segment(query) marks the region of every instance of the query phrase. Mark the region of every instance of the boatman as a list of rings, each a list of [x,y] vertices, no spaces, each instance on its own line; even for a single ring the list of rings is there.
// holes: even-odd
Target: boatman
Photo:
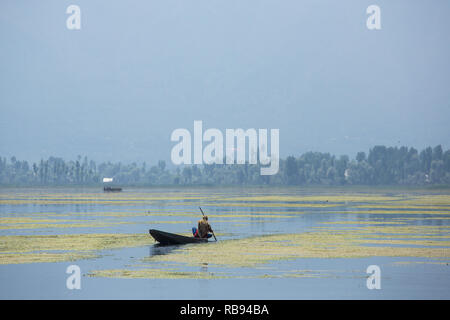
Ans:
[[[205,214],[202,219],[198,221],[198,236],[201,238],[208,238],[212,237],[212,234],[208,232],[213,232],[213,231],[209,223],[208,222],[208,218]]]

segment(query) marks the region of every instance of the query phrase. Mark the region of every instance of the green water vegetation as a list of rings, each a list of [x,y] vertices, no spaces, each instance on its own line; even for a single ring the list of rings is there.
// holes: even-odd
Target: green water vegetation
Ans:
[[[89,276],[96,277],[130,279],[218,279],[237,278],[241,279],[270,278],[309,278],[328,277],[332,274],[314,270],[291,270],[282,272],[278,272],[271,270],[271,273],[259,274],[249,274],[245,275],[228,272],[191,271],[183,271],[179,268],[157,268],[145,267],[147,268],[133,269],[116,269],[94,270],[89,273]]]
[[[72,261],[81,259],[94,258],[99,256],[99,251],[103,250],[142,246],[155,243],[147,234],[72,234],[70,235],[16,235],[0,236],[0,264],[14,264],[44,262],[51,262]]]
[[[405,185],[450,185],[450,150],[445,151],[439,145],[433,148],[428,147],[421,151],[403,146],[397,147],[375,146],[367,153],[359,151],[352,161],[347,155],[337,157],[329,153],[307,152],[298,157],[291,156],[280,160],[280,169],[277,175],[269,176],[260,176],[260,165],[229,165],[215,164],[198,166],[196,165],[179,167],[174,170],[167,170],[165,161],[159,161],[157,165],[147,167],[146,163],[139,165],[135,163],[127,164],[106,162],[98,164],[94,161],[79,157],[75,160],[66,161],[60,158],[52,157],[30,165],[28,161],[21,161],[12,156],[8,162],[6,158],[0,157],[0,185],[14,185],[18,186],[37,185],[100,185],[103,177],[114,177],[116,183],[123,185],[263,185]]]
[[[448,241],[443,241],[438,248],[437,243],[428,239],[414,240],[408,238],[414,238],[413,232],[417,234],[417,229],[404,227],[401,234],[403,241],[397,240],[405,246],[391,246],[397,241],[389,240],[395,234],[396,229],[385,230],[389,227],[378,226],[368,228],[336,231],[336,229],[325,230],[295,234],[282,234],[221,241],[212,245],[206,244],[199,249],[193,246],[188,246],[173,251],[168,255],[154,256],[146,260],[156,262],[176,262],[188,265],[200,266],[205,263],[212,265],[234,267],[251,267],[263,263],[267,263],[278,260],[285,260],[301,258],[355,258],[381,256],[390,257],[413,257],[436,258],[441,257],[450,258],[450,249]],[[440,234],[438,230],[424,226],[420,230],[428,236],[435,234]],[[365,235],[376,234],[377,240],[370,239]],[[384,236],[378,234],[388,231],[393,234]],[[383,246],[379,245],[381,240]],[[450,237],[447,232],[447,239]]]
[[[46,219],[27,217],[16,217],[14,218],[0,217],[0,230],[7,230],[30,229],[60,228],[98,228],[109,227],[120,224],[125,224],[130,222],[121,221],[117,222],[107,221],[77,220],[61,219]]]
[[[154,224],[168,224],[185,235],[191,235],[190,228],[198,219],[200,215],[193,204],[199,202],[209,215],[214,226],[223,226],[222,231],[231,231],[225,228],[239,224],[246,226],[259,221],[285,223],[289,219],[297,219],[300,225],[311,215],[321,215],[318,222],[301,232],[291,227],[290,231],[270,229],[272,234],[262,235],[258,233],[244,234],[217,234],[220,241],[206,244],[188,245],[176,248],[164,254],[140,257],[110,269],[89,271],[91,276],[119,278],[182,279],[321,277],[335,276],[333,271],[275,270],[260,271],[262,267],[271,267],[280,262],[302,259],[347,259],[377,257],[393,257],[407,260],[448,261],[450,257],[450,227],[447,222],[450,217],[450,196],[448,190],[429,190],[424,193],[387,189],[369,192],[355,190],[343,192],[335,191],[331,188],[325,188],[318,192],[305,191],[301,188],[284,187],[267,189],[246,187],[244,192],[212,188],[192,191],[180,188],[172,192],[157,190],[149,190],[117,194],[109,194],[78,191],[71,193],[64,188],[58,191],[46,193],[37,188],[26,192],[5,192],[0,195],[0,205],[8,205],[13,213],[5,211],[0,218],[0,231],[9,234],[0,236],[0,264],[36,263],[70,261],[100,257],[104,250],[153,245],[154,241],[146,231]],[[13,229],[92,227],[117,223],[142,223],[142,234],[103,234],[87,229],[93,234],[56,235],[9,235]],[[46,205],[61,204],[99,205],[101,211],[76,211],[70,206],[59,216]],[[19,213],[22,205],[45,205],[43,212]],[[54,231],[46,229],[38,231],[49,233]],[[132,265],[137,259],[141,265]]]
[[[125,278],[132,279],[136,278],[193,279],[252,278],[326,277],[336,276],[336,270],[325,272],[321,270],[269,270],[261,274],[260,267],[281,260],[287,260],[307,258],[337,259],[342,258],[395,257],[429,259],[421,263],[447,263],[438,260],[450,258],[450,226],[385,226],[381,225],[367,226],[356,225],[350,228],[317,228],[313,231],[296,234],[283,234],[251,237],[242,239],[226,240],[211,244],[190,245],[178,248],[164,255],[157,255],[142,259],[143,264],[126,269],[98,270],[91,271],[90,275],[97,277]],[[225,272],[198,271],[198,268],[209,270],[225,270]],[[236,268],[241,271],[236,273]]]
[[[119,269],[99,270],[95,270],[89,273],[89,276],[98,277],[112,278],[133,279],[222,279],[231,277],[229,273],[225,273],[194,271],[181,271],[178,269],[169,269],[143,268],[141,269]]]

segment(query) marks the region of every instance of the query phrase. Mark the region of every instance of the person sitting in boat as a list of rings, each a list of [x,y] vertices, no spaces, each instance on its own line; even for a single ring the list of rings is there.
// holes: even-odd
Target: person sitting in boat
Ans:
[[[208,222],[208,217],[204,215],[202,219],[198,221],[198,229],[194,228],[193,228],[192,232],[193,230],[194,237],[203,238],[208,238],[212,237],[212,234],[208,232],[213,232],[213,231],[209,223]]]

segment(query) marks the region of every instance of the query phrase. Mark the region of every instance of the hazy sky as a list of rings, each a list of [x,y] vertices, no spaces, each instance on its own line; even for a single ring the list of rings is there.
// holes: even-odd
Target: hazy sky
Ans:
[[[77,0],[33,1],[1,0],[0,5],[0,155],[35,161],[51,155],[73,159],[79,154],[96,160],[154,162],[160,159],[170,160],[170,135],[175,128],[186,128],[193,132],[193,120],[203,120],[204,128],[279,128],[281,157],[311,151],[324,151],[352,156],[377,144],[421,147],[440,144],[445,148],[450,148],[450,1],[430,1],[242,0],[166,0],[135,1]],[[368,30],[366,8],[373,3],[381,7],[381,30]],[[66,9],[71,3],[81,7],[81,30],[68,30]]]

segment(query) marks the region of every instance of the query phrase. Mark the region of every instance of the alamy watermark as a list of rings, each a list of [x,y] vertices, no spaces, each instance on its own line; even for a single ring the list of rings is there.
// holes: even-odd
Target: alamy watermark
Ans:
[[[76,289],[81,289],[81,271],[79,266],[77,265],[71,265],[67,267],[66,272],[66,273],[71,275],[66,279],[66,285],[67,289],[71,290]]]
[[[225,164],[243,164],[247,163],[252,164],[260,164],[268,167],[260,167],[260,175],[273,175],[277,173],[279,169],[279,129],[270,129],[270,157],[268,154],[268,129],[248,129],[244,131],[243,129],[225,129],[225,153],[224,150],[224,136],[220,130],[213,128],[208,129],[203,132],[203,121],[194,121],[194,129],[193,140],[189,130],[183,128],[175,129],[171,135],[171,141],[178,142],[172,149],[171,154],[171,160],[175,165],[186,164]],[[203,148],[203,142],[209,143]]]
[[[68,6],[66,10],[66,14],[70,14],[66,21],[66,25],[67,29],[72,30],[81,30],[81,10],[79,6],[73,4]],[[367,7],[366,12],[369,16],[366,21],[366,25],[369,30],[381,30],[381,8],[377,5],[371,5]]]
[[[80,30],[81,28],[81,10],[79,6],[77,5],[71,5],[67,7],[66,12],[66,13],[71,15],[66,19],[66,25],[67,29],[72,30]]]
[[[380,30],[381,28],[381,10],[379,6],[377,5],[371,5],[366,9],[366,13],[370,15],[367,19],[366,21],[366,25],[369,30]]]
[[[369,290],[376,289],[381,289],[381,270],[379,266],[375,265],[371,265],[369,266],[368,266],[366,271],[369,275],[369,276],[366,281],[366,285]]]

